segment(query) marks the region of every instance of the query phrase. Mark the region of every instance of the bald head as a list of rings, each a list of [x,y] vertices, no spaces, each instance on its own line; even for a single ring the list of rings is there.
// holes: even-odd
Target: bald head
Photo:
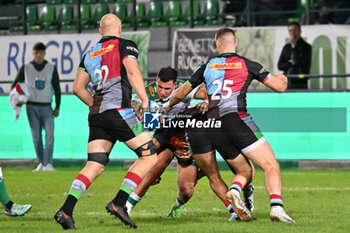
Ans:
[[[120,37],[121,35],[121,20],[115,15],[110,13],[105,15],[101,18],[99,31],[102,36],[105,36],[110,35]]]
[[[218,30],[215,36],[218,52],[221,54],[221,53],[230,52],[236,52],[237,41],[236,40],[235,33],[232,29],[228,28],[222,28]]]

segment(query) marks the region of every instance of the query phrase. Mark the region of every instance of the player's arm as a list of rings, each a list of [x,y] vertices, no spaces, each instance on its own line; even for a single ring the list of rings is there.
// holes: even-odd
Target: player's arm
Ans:
[[[208,100],[207,90],[206,87],[202,86],[202,88],[201,86],[197,92],[196,92],[194,97],[195,99]]]
[[[148,111],[149,104],[149,100],[146,92],[143,80],[143,78],[139,70],[139,67],[136,59],[129,57],[128,57],[123,60],[123,64],[126,70],[129,81],[132,87],[135,91],[137,95],[141,100],[142,101],[141,106],[141,108],[143,112]]]
[[[193,89],[189,82],[186,82],[180,87],[172,94],[165,112],[166,112],[167,115],[170,110],[171,110],[173,106],[177,104],[187,96]]]
[[[200,87],[198,91],[197,91],[195,95],[195,99],[200,99],[205,100],[202,102],[197,104],[195,107],[197,111],[203,114],[208,110],[209,101],[208,98],[207,91],[206,87],[202,86],[204,87]]]
[[[193,74],[190,79],[173,93],[169,101],[169,103],[166,109],[165,113],[168,114],[168,113],[172,108],[172,107],[178,103],[188,95],[193,89],[197,87],[202,83],[204,82],[204,78],[203,76],[205,69],[206,65],[202,65],[197,68],[197,69]]]
[[[287,86],[287,77],[284,75],[280,74],[274,75],[265,70],[263,66],[257,62],[253,62],[247,59],[246,62],[247,67],[249,72],[253,75],[254,78],[261,82],[265,85],[277,92],[283,92],[286,90]]]
[[[288,81],[286,76],[281,74],[274,75],[270,74],[267,79],[262,83],[275,91],[280,93],[285,91],[286,90]]]
[[[52,80],[51,82],[54,90],[55,96],[56,106],[53,112],[54,116],[57,117],[58,117],[59,113],[59,111],[61,100],[61,92],[59,80],[59,77],[56,66],[55,68],[54,66],[54,71],[53,73]]]
[[[79,69],[78,69],[75,80],[73,86],[73,93],[82,101],[87,105],[90,107],[93,105],[93,97],[92,95],[86,87],[90,81],[90,77],[88,73],[86,71]]]
[[[18,72],[15,79],[11,85],[11,90],[15,87],[17,83],[22,83],[26,80],[23,79],[25,79],[24,72],[24,65],[23,65]]]

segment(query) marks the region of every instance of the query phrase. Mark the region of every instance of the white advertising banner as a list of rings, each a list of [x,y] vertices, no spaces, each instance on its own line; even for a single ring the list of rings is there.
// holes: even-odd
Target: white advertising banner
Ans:
[[[349,54],[350,48],[350,26],[342,25],[312,25],[310,26],[302,26],[302,36],[308,43],[312,45],[312,55],[311,74],[350,74],[350,58]],[[278,60],[283,47],[289,41],[287,26],[281,27],[273,27],[235,28],[238,42],[237,53],[261,64],[268,70],[273,73],[282,73],[277,67]],[[179,72],[179,76],[190,76],[193,71],[201,64],[207,62],[209,58],[217,55],[216,53],[214,37],[217,29],[212,28],[208,29],[180,29],[175,32],[173,44],[173,65]],[[350,78],[314,78],[309,80],[309,87],[312,89],[350,89]],[[254,82],[253,88],[258,89],[262,86]]]
[[[63,82],[66,80],[71,80],[75,78],[75,74],[83,55],[94,45],[100,40],[101,36],[97,33],[85,33],[81,34],[52,34],[32,35],[0,36],[0,50],[3,51],[3,56],[0,57],[0,81],[14,81],[18,71],[22,65],[33,60],[32,49],[33,45],[37,42],[43,42],[46,46],[46,54],[45,59],[50,62],[56,65],[61,82],[62,92],[72,92],[72,82]],[[149,32],[123,33],[122,38],[131,39],[138,45],[139,51],[139,58],[138,58],[140,69],[143,75],[147,77],[147,69],[148,65],[147,61],[150,36]],[[9,92],[11,84],[0,83],[0,93]]]

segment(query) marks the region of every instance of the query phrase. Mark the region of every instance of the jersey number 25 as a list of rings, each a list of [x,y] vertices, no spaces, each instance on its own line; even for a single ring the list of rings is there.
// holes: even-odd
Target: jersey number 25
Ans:
[[[222,82],[219,80],[214,80],[213,83],[213,85],[217,85],[217,88],[213,93],[211,97],[211,100],[220,100],[220,94],[217,93],[221,90],[222,87],[222,91],[228,92],[226,93],[228,94],[222,96],[223,99],[229,99],[232,93],[232,89],[227,85],[231,85],[233,84],[233,80],[224,80],[223,83],[223,89],[222,86]]]

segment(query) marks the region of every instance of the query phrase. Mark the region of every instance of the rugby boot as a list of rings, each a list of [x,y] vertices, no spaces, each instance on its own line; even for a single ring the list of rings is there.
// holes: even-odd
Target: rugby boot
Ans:
[[[281,206],[274,206],[273,208],[272,206],[270,213],[270,217],[271,221],[285,222],[290,223],[295,223],[295,222],[292,218],[287,215]]]
[[[168,217],[176,218],[180,217],[183,211],[184,207],[184,205],[182,205],[178,207],[174,205],[173,206],[169,214],[168,213]]]
[[[232,190],[231,190],[227,192],[226,196],[227,200],[231,203],[233,207],[235,212],[239,218],[243,221],[248,221],[252,220],[252,216],[251,212],[247,209],[243,202],[237,194]]]
[[[10,217],[23,216],[33,207],[29,204],[25,205],[21,205],[19,204],[13,203],[12,208],[8,210],[6,207],[4,211],[6,215]]]
[[[137,228],[137,226],[130,218],[128,214],[127,209],[128,208],[120,206],[116,206],[112,203],[114,202],[111,202],[107,204],[106,209],[110,214],[114,215],[120,219],[124,224],[132,228]]]
[[[248,183],[243,189],[244,202],[248,210],[252,213],[253,213],[254,207],[254,197],[253,193],[254,191],[254,187],[252,183]]]
[[[59,210],[55,213],[54,217],[55,221],[61,225],[65,230],[71,229],[75,229],[74,221],[72,217],[63,212],[63,210]]]

